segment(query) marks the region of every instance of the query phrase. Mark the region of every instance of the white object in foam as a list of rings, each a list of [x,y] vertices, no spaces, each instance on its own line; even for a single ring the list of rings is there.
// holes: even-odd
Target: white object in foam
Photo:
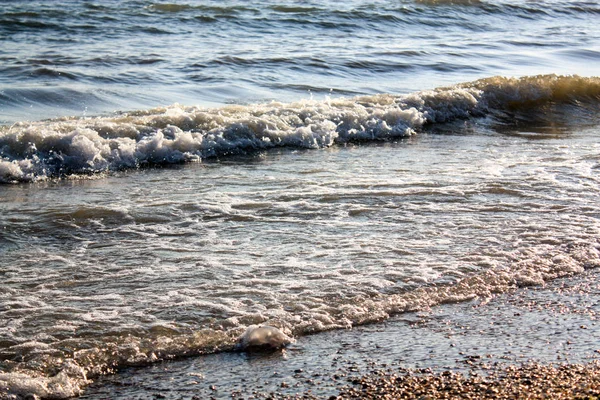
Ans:
[[[293,342],[293,339],[289,337],[277,328],[270,326],[251,325],[246,330],[242,336],[238,340],[237,349],[244,350],[255,348],[279,349]]]

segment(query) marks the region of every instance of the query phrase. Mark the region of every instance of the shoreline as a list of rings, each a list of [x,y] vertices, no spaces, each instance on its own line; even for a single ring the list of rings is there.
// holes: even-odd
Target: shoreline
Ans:
[[[600,271],[590,270],[582,274],[553,281],[542,287],[521,288],[514,291],[464,303],[442,305],[425,312],[402,314],[382,323],[357,327],[351,330],[337,330],[298,338],[297,342],[286,349],[272,353],[221,353],[181,360],[163,362],[144,368],[128,368],[115,375],[100,378],[87,389],[81,399],[122,398],[137,398],[141,399],[170,398],[184,399],[197,398],[279,399],[292,398],[318,399],[341,398],[384,398],[385,393],[395,398],[404,396],[397,390],[403,385],[414,392],[418,384],[429,391],[440,382],[452,383],[457,387],[476,387],[474,377],[490,376],[486,390],[499,390],[498,382],[513,382],[516,388],[524,378],[543,392],[545,386],[542,372],[553,375],[559,387],[567,388],[563,372],[588,377],[580,382],[593,390],[600,390],[598,381],[600,346],[594,338],[600,337],[600,327],[597,322],[600,311],[600,285],[597,281]],[[466,391],[460,396],[474,395],[481,392]],[[377,392],[386,388],[389,392]]]

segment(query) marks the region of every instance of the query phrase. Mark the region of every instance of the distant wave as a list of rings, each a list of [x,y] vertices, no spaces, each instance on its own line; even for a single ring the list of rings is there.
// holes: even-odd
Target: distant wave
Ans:
[[[109,117],[87,118],[67,118],[36,122],[20,122],[0,129],[0,183],[35,181],[68,176],[82,176],[143,166],[199,161],[204,159],[280,147],[291,147],[316,149],[349,142],[395,139],[412,135],[429,125],[480,117],[532,112],[551,105],[567,105],[598,104],[600,100],[600,77],[542,75],[519,78],[494,77],[447,87],[400,96],[385,94],[348,98],[328,99],[324,101],[306,100],[288,104],[274,102],[247,106],[235,105],[212,109],[175,105]]]

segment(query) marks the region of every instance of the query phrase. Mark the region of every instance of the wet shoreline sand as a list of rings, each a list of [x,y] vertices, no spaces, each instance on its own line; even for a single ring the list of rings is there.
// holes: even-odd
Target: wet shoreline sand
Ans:
[[[116,375],[102,378],[90,386],[82,398],[88,399],[113,398],[134,398],[141,399],[164,398],[184,399],[197,398],[307,398],[420,398],[426,395],[432,398],[518,398],[518,394],[534,397],[570,398],[599,394],[600,327],[596,321],[600,311],[600,294],[599,271],[592,270],[580,275],[554,281],[543,287],[522,288],[508,293],[464,303],[442,305],[431,310],[400,315],[382,323],[359,327],[349,331],[333,331],[300,338],[286,350],[274,353],[224,353],[156,364],[149,367],[125,369]]]

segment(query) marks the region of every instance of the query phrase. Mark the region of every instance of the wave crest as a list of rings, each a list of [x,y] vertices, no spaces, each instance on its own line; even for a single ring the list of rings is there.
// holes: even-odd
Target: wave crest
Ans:
[[[306,100],[290,104],[274,103],[244,106],[239,105],[213,109],[175,105],[110,117],[87,119],[63,119],[28,123],[20,122],[0,130],[0,182],[33,181],[71,175],[86,175],[148,165],[179,163],[277,147],[323,148],[341,143],[374,140],[387,140],[415,134],[426,125],[484,116],[498,112],[538,108],[550,103],[596,102],[600,100],[600,79],[569,76],[544,75],[520,78],[495,77],[449,87],[398,96],[386,94],[348,98],[328,99],[324,101]]]

